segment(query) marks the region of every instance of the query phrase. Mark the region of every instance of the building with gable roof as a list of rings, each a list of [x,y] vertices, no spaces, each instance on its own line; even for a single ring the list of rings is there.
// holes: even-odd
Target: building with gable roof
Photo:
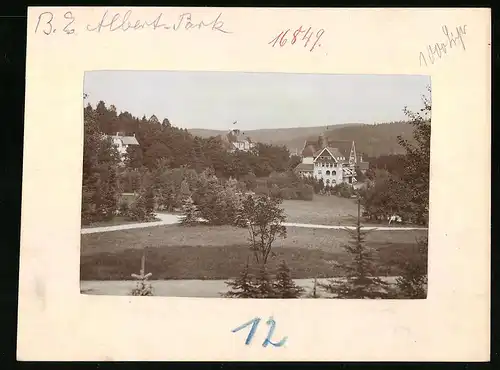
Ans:
[[[234,129],[229,131],[226,135],[220,137],[222,141],[230,152],[243,151],[247,152],[255,148],[256,144],[247,136],[245,137],[241,131],[237,129]]]
[[[135,136],[135,134],[132,135],[134,136],[127,136],[122,133],[117,132],[116,135],[111,135],[109,136],[111,139],[118,152],[119,153],[122,160],[123,161],[126,154],[129,146],[138,146],[140,145]]]
[[[342,183],[354,184],[357,182],[356,175],[356,169],[358,168],[364,172],[368,166],[368,162],[363,162],[362,156],[357,154],[354,141],[328,140],[323,133],[317,140],[306,140],[301,154],[302,158],[302,162],[295,169],[296,173],[302,176],[318,179],[322,179],[325,185],[333,186]]]

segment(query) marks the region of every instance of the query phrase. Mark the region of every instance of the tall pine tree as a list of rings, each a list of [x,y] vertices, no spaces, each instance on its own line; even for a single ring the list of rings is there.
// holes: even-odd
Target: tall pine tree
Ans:
[[[358,198],[358,211],[356,229],[345,229],[350,235],[350,240],[349,244],[344,246],[344,248],[351,258],[350,262],[342,266],[346,272],[346,277],[343,279],[333,279],[328,283],[318,284],[324,289],[338,298],[361,299],[388,298],[388,290],[389,285],[378,277],[376,275],[376,267],[374,263],[374,250],[366,246],[365,242],[367,231],[362,230],[360,219],[360,201]]]

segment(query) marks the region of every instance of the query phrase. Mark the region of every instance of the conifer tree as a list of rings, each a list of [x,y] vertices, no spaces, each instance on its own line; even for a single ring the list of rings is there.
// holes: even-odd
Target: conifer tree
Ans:
[[[299,298],[304,291],[304,289],[296,285],[294,281],[292,280],[290,270],[288,266],[283,259],[278,268],[274,283],[274,290],[276,294],[276,298]]]
[[[267,271],[265,263],[260,263],[258,271],[256,278],[255,284],[256,288],[256,294],[255,298],[277,298],[276,293],[274,289],[273,283]]]
[[[154,219],[154,194],[152,188],[146,189],[142,188],[137,199],[129,211],[129,218],[135,221],[149,221]]]
[[[254,278],[250,271],[248,258],[246,263],[238,278],[224,282],[232,289],[222,296],[229,298],[256,298],[258,294],[257,293],[257,289],[255,285]]]
[[[388,284],[376,276],[376,268],[374,262],[374,250],[365,245],[365,240],[367,232],[362,230],[360,219],[360,202],[358,198],[358,211],[357,222],[355,230],[346,229],[350,235],[351,239],[348,245],[343,247],[352,259],[351,262],[343,265],[346,275],[345,279],[333,279],[328,283],[319,285],[328,292],[335,294],[337,298],[361,299],[388,298]]]
[[[188,226],[191,226],[197,224],[200,217],[200,215],[197,206],[195,205],[191,196],[189,196],[184,198],[182,205],[182,215],[184,216],[181,221],[181,224]]]

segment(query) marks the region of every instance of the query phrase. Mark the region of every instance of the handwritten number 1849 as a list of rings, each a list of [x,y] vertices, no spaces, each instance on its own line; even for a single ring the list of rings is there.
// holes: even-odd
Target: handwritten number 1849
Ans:
[[[313,43],[309,50],[311,52],[317,47],[322,46],[319,42],[325,31],[322,28],[315,32],[312,31],[312,26],[307,29],[303,29],[301,25],[299,28],[294,31],[290,40],[290,44],[293,45],[298,41],[304,41],[303,45],[306,49],[310,45],[311,39],[314,34]],[[268,43],[274,48],[277,44],[281,47],[285,46],[290,39],[286,38],[291,29],[288,29],[281,32],[281,33]]]

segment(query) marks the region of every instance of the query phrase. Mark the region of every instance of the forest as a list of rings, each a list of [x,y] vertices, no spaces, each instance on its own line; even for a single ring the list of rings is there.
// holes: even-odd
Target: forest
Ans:
[[[276,145],[257,142],[254,150],[230,152],[220,136],[201,137],[192,135],[188,130],[176,127],[166,118],[161,121],[155,116],[138,118],[125,111],[118,113],[116,107],[100,101],[95,108],[88,104],[84,109],[84,138],[82,224],[88,224],[111,219],[118,214],[137,221],[146,221],[154,218],[154,210],[176,211],[187,205],[182,203],[188,198],[198,207],[205,205],[205,214],[213,224],[230,223],[211,209],[215,207],[230,215],[227,199],[232,199],[234,194],[243,194],[248,191],[284,199],[311,200],[315,194],[331,194],[349,198],[355,196],[361,197],[365,217],[378,221],[383,220],[389,215],[398,213],[409,223],[426,224],[428,217],[429,168],[430,160],[430,103],[424,100],[425,105],[421,112],[414,113],[405,110],[412,134],[409,138],[402,134],[396,137],[398,154],[387,154],[364,158],[370,162],[370,167],[365,176],[358,171],[357,178],[367,185],[358,191],[342,183],[332,189],[326,188],[321,181],[300,178],[292,171],[301,160],[298,156],[292,155],[286,145]],[[129,147],[123,164],[109,137],[119,132],[136,138],[141,145]],[[135,193],[138,197],[134,204],[123,202],[121,197],[122,193]],[[360,127],[347,125],[338,130],[356,129]]]

